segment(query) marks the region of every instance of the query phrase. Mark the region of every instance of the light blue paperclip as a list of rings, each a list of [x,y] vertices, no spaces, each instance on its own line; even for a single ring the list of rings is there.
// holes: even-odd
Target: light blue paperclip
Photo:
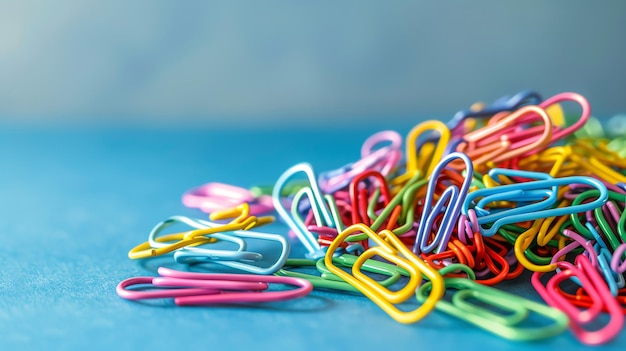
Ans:
[[[205,255],[206,249],[193,247],[186,247],[175,252],[173,257],[177,262],[185,264],[198,263],[204,263],[213,262],[225,266],[255,274],[267,275],[272,274],[282,268],[288,258],[290,250],[290,244],[286,238],[278,234],[266,233],[244,230],[236,230],[227,234],[219,233],[234,238],[247,238],[259,240],[273,241],[279,243],[281,247],[280,255],[272,265],[265,267],[258,266],[247,263],[243,260],[215,261],[209,256]],[[219,224],[214,223],[204,220],[197,220],[198,223],[207,227],[214,227]],[[217,234],[211,234],[206,237],[216,237]]]
[[[437,246],[436,252],[439,252],[447,246],[449,239],[456,225],[462,208],[472,182],[473,174],[473,165],[471,160],[466,154],[459,152],[454,152],[443,157],[433,170],[429,180],[423,211],[416,236],[416,240],[413,249],[415,253],[423,252],[427,253],[431,251]],[[449,163],[459,159],[465,162],[467,173],[460,190],[456,185],[449,185],[441,196],[433,208],[432,203],[437,182],[440,174]],[[435,219],[442,211],[445,211],[441,224],[432,242],[427,245],[427,241],[430,236],[430,231],[433,226]],[[444,209],[446,201],[450,204]]]
[[[608,190],[602,182],[594,178],[582,176],[570,176],[572,177],[554,178],[550,179],[503,185],[491,188],[480,189],[469,193],[463,205],[463,214],[467,215],[470,205],[474,203],[474,199],[492,196],[503,193],[507,193],[523,199],[525,192],[541,189],[552,189],[549,198],[543,201],[520,207],[498,211],[493,213],[485,214],[485,211],[477,212],[478,222],[481,232],[484,236],[493,236],[502,225],[534,220],[541,218],[554,217],[585,212],[603,206],[608,199]],[[576,183],[585,184],[597,189],[599,193],[598,198],[591,202],[572,206],[551,208],[556,202],[558,187]],[[497,170],[501,173],[515,174],[524,177],[524,173],[539,173],[508,170]],[[486,228],[482,225],[492,224],[490,228]],[[533,196],[537,196],[537,192],[532,192]]]
[[[618,274],[610,268],[610,263],[612,256],[611,252],[602,237],[596,229],[590,222],[586,222],[585,226],[593,236],[596,242],[594,245],[594,249],[597,254],[599,267],[598,268],[603,275],[612,295],[617,296],[619,288],[624,287],[626,282],[621,274]],[[573,277],[572,280],[579,284],[579,281]]]
[[[474,209],[479,216],[487,217],[485,221],[489,220],[490,213],[494,213],[490,216],[497,216],[501,210],[488,211],[484,209],[484,206],[492,202],[498,201],[515,199],[521,206],[505,209],[507,215],[532,211],[543,209],[553,205],[557,200],[557,195],[558,187],[554,186],[543,189],[533,189],[527,190],[513,189],[509,191],[503,191],[499,185],[497,188],[502,190],[491,195],[479,193],[482,197],[479,201],[474,204]],[[549,180],[554,178],[546,173],[508,169],[494,168],[487,173],[492,179],[497,180],[499,176],[518,177],[539,180]],[[474,200],[477,196],[472,193],[467,197]],[[544,200],[538,203],[534,202],[539,200]],[[496,188],[487,188],[491,190]]]
[[[239,245],[238,250],[221,250],[192,247],[186,247],[178,249],[174,253],[174,258],[177,262],[185,264],[196,263],[206,263],[210,262],[236,269],[256,274],[272,274],[283,266],[288,257],[290,249],[289,242],[282,236],[278,234],[262,233],[242,230],[225,233],[216,233],[204,235],[205,237],[228,241]],[[281,252],[279,257],[275,263],[268,267],[260,267],[245,262],[251,262],[263,259],[263,255],[259,253],[246,251],[247,243],[243,238],[247,238],[272,241],[278,242],[281,246]],[[169,244],[156,241],[158,234],[166,228],[176,223],[183,223],[195,229],[215,228],[223,224],[214,223],[206,220],[194,219],[182,216],[173,216],[160,223],[150,232],[148,241],[152,247],[163,247]]]
[[[214,261],[240,260],[255,261],[260,261],[263,257],[260,253],[247,251],[247,243],[240,238],[220,233],[215,233],[205,236],[233,243],[239,246],[237,250],[223,250],[203,249],[206,256]],[[217,224],[209,222],[210,226],[203,223],[198,220],[183,216],[173,216],[155,225],[149,234],[148,239],[150,246],[156,248],[169,246],[171,244],[157,241],[158,235],[165,229],[176,224],[184,224],[195,229],[201,229],[219,226]]]
[[[324,225],[331,227],[335,227],[330,210],[327,206],[320,189],[317,183],[317,179],[311,165],[307,163],[301,163],[293,166],[284,172],[277,181],[273,189],[272,198],[274,207],[280,216],[294,232],[305,247],[308,252],[307,256],[311,258],[321,257],[325,254],[314,235],[307,229],[298,225],[291,215],[285,208],[281,200],[280,195],[288,180],[296,174],[300,172],[305,174],[310,184],[310,192],[306,192],[309,197],[314,213],[318,213],[322,222],[317,224],[321,226]]]

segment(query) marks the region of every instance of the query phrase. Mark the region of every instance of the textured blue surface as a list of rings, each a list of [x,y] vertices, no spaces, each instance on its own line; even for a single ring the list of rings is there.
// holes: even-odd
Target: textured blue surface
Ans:
[[[551,349],[574,350],[583,348],[568,331],[553,339],[534,343],[509,342],[438,312],[413,325],[400,325],[364,297],[316,291],[305,299],[259,306],[180,308],[169,302],[138,303],[122,300],[115,293],[116,284],[127,277],[154,274],[159,265],[182,268],[171,263],[171,257],[139,262],[128,260],[128,249],[145,240],[152,225],[172,215],[203,216],[199,212],[183,207],[179,196],[188,188],[210,181],[223,181],[246,187],[258,184],[271,184],[289,165],[307,160],[319,171],[338,167],[358,157],[360,145],[373,130],[343,131],[177,131],[173,132],[128,130],[90,131],[5,131],[0,131],[0,214],[1,256],[0,283],[0,350],[23,349],[65,349],[98,350],[250,348],[273,349],[387,349]],[[536,299],[536,295],[523,283],[502,286],[516,293]],[[607,347],[616,348],[626,342],[625,333]],[[286,228],[279,224],[272,227],[276,232],[286,233]],[[302,248],[294,245],[292,256],[302,255]]]

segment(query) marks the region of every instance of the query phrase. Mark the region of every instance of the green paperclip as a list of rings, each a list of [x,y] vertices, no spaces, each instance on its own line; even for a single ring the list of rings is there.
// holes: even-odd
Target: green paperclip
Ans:
[[[446,288],[459,289],[452,297],[452,301],[441,300],[437,302],[436,309],[456,317],[485,330],[507,339],[514,340],[535,340],[547,338],[561,333],[568,327],[569,319],[564,313],[556,309],[491,287],[485,286],[466,278],[444,278]],[[531,326],[527,327],[516,326],[526,319],[530,312],[534,312],[553,322],[544,326]],[[506,315],[502,315],[468,302],[470,297],[483,303],[512,313]],[[418,301],[424,302],[431,288],[431,283],[427,282],[417,289],[416,294]]]
[[[286,270],[285,267],[315,267],[317,261],[310,259],[288,259],[282,269],[278,270],[274,275],[301,278],[309,281],[315,288],[339,290],[360,293],[358,290],[351,285],[343,281],[341,281],[326,279],[322,277],[309,274]]]
[[[421,176],[419,170],[407,183],[383,210],[370,227],[373,231],[378,231],[385,220],[389,217],[396,206],[402,203],[402,213],[398,219],[406,222],[401,226],[392,230],[393,234],[400,235],[406,233],[413,227],[413,221],[415,208],[412,203],[416,192],[429,181],[426,179],[420,179]],[[368,238],[366,234],[357,234],[349,237],[345,242],[352,242],[365,240]],[[371,213],[367,215],[371,217]]]
[[[601,207],[599,207],[594,209],[594,214],[602,230],[606,235],[607,239],[614,250],[621,243],[611,228],[604,218]],[[582,224],[578,214],[571,214],[571,221],[577,232],[590,241],[595,239],[589,230]],[[589,190],[582,193],[573,200],[572,206],[580,204],[588,198],[597,197],[600,192],[597,190]],[[608,201],[624,202],[625,198],[624,194],[616,193],[618,192],[608,191]],[[619,235],[624,240],[626,240],[626,236]],[[624,231],[622,228],[622,233],[625,234]],[[620,217],[620,224],[622,221]]]
[[[513,224],[509,224],[499,228],[498,233],[507,240],[508,243],[514,245],[516,240],[518,236],[526,230],[526,229]],[[546,265],[550,264],[552,257],[540,256],[531,249],[537,246],[535,239],[532,244],[524,251],[524,255],[533,263],[539,265]],[[549,246],[558,247],[558,240],[553,239],[549,241]],[[569,220],[565,223],[569,226]],[[561,228],[561,232],[564,227],[563,225]]]
[[[381,285],[387,287],[399,281],[402,275],[409,276],[408,272],[400,267],[387,263],[369,259],[362,266],[363,270],[372,273],[385,275],[389,277],[377,283]],[[358,256],[348,254],[344,254],[337,257],[333,257],[333,263],[340,267],[352,268]],[[318,271],[322,274],[322,278],[330,280],[343,282],[343,279],[332,273],[326,266],[323,259],[319,259],[316,264]]]

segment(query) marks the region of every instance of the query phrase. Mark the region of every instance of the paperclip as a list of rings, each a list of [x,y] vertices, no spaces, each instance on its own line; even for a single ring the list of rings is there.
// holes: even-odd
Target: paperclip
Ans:
[[[159,267],[158,272],[162,277],[176,279],[184,287],[201,287],[206,285],[208,281],[217,281],[254,282],[253,287],[257,284],[262,287],[268,283],[275,283],[296,286],[296,289],[284,291],[271,291],[259,293],[260,288],[255,291],[238,291],[217,293],[195,294],[173,296],[175,304],[181,306],[204,305],[209,305],[231,303],[242,303],[282,301],[302,297],[308,295],[312,290],[312,284],[306,280],[298,278],[273,276],[265,276],[242,274],[223,274],[201,273],[183,272],[170,269],[163,267]],[[122,295],[129,292],[125,289],[128,285],[128,280],[123,286],[118,284],[118,295],[122,289]],[[145,281],[140,281],[139,284],[145,284]],[[165,278],[159,281],[162,282],[167,281]],[[206,291],[208,289],[198,289]]]
[[[158,256],[170,253],[185,247],[201,245],[215,241],[219,237],[209,238],[208,234],[215,234],[219,232],[225,232],[243,229],[249,229],[255,226],[264,224],[273,220],[273,217],[261,217],[249,216],[249,206],[245,203],[236,207],[236,208],[214,212],[211,216],[211,218],[219,219],[223,216],[229,217],[233,215],[239,215],[228,224],[219,224],[207,222],[204,224],[199,224],[199,220],[195,220],[182,216],[174,216],[156,225],[151,231],[148,237],[148,241],[130,250],[128,256],[132,259],[137,259]],[[224,252],[222,259],[242,259],[258,257],[258,254],[251,254],[243,252],[245,249],[240,240],[223,237],[226,240],[231,241],[240,245],[240,253],[230,252]],[[177,223],[183,223],[195,229],[195,230],[158,237],[161,232],[168,227]]]
[[[419,171],[427,177],[431,174],[436,165],[443,156],[447,145],[450,139],[450,131],[444,123],[436,120],[430,120],[422,123],[413,128],[409,133],[407,137],[406,148],[406,159],[407,157],[406,173],[409,178]],[[419,145],[421,151],[418,158],[417,152],[418,148],[416,144],[420,136],[429,131],[439,133],[439,138],[435,147],[425,147],[429,142],[425,144]]]
[[[547,338],[561,333],[567,328],[569,320],[565,314],[558,310],[530,300],[490,287],[479,284],[471,280],[462,278],[444,278],[446,288],[459,289],[452,297],[452,301],[440,300],[436,305],[437,310],[447,313],[485,330],[507,339],[514,340],[535,340]],[[548,325],[542,326],[520,326],[532,311],[552,322]],[[431,288],[431,283],[427,282],[416,291],[417,301],[424,302]],[[507,315],[502,315],[469,302],[469,298],[477,299],[480,303],[511,313]]]
[[[339,234],[329,247],[324,260],[325,265],[330,271],[352,285],[369,298],[394,319],[401,323],[413,323],[424,317],[435,307],[435,303],[443,296],[445,290],[442,277],[438,272],[425,264],[423,260],[414,255],[391,231],[384,230],[377,234],[364,224],[354,224]],[[382,286],[360,271],[360,267],[369,259],[378,255],[406,270],[411,275],[405,287],[397,291],[392,291]],[[333,264],[332,258],[335,251],[344,239],[356,232],[362,232],[378,245],[368,249],[357,258],[352,268],[352,276]],[[402,303],[409,299],[422,281],[422,273],[433,283],[432,293],[424,301],[422,305],[414,310],[407,312],[399,310],[394,304]]]
[[[473,174],[473,166],[472,162],[466,154],[455,152],[445,156],[434,168],[430,177],[422,214],[413,249],[413,252],[417,254],[424,252],[428,253],[437,247],[435,251],[439,252],[448,245],[449,239],[457,223],[460,212],[470,187]],[[449,164],[459,158],[465,163],[467,174],[460,190],[456,185],[449,185],[439,199],[433,209],[434,194],[435,188],[440,175],[444,168]],[[436,217],[443,212],[443,217],[434,238],[430,244],[427,244]],[[448,205],[444,211],[443,206],[447,201]]]
[[[488,106],[478,110],[462,110],[456,113],[451,120],[447,123],[447,127],[451,130],[455,130],[466,118],[479,118],[490,117],[497,113],[504,111],[510,111],[515,110],[526,104],[534,105],[538,105],[542,99],[540,95],[536,92],[527,90],[518,93],[512,96],[503,96]]]
[[[333,228],[334,224],[330,211],[327,206],[317,183],[316,177],[310,164],[306,163],[301,163],[291,167],[281,175],[274,186],[272,195],[274,207],[281,217],[296,235],[305,247],[309,255],[314,258],[323,255],[323,250],[312,233],[305,228],[301,228],[294,220],[284,206],[280,196],[282,188],[286,185],[287,181],[297,173],[304,173],[309,181],[312,197],[310,198],[312,207],[319,211],[323,223],[318,223],[318,225],[327,225]]]
[[[182,201],[185,206],[193,208],[198,208],[204,212],[210,213],[234,207],[246,203],[250,204],[250,214],[261,214],[273,211],[272,201],[270,196],[265,196],[255,197],[249,190],[224,183],[211,182],[185,192],[182,197]]]
[[[499,162],[523,155],[531,151],[536,152],[541,150],[549,144],[552,136],[552,123],[550,118],[544,110],[536,106],[531,105],[522,107],[496,122],[464,135],[463,138],[465,142],[461,143],[457,146],[456,151],[465,152],[472,160],[475,167],[482,165],[488,162]],[[529,136],[519,141],[515,141],[520,135],[512,136],[520,120],[524,120],[527,115],[535,115],[539,116],[544,124],[541,135],[535,136]],[[517,130],[517,134],[521,133]]]
[[[130,250],[127,256],[131,259],[139,259],[153,257],[167,254],[186,246],[201,245],[217,241],[217,238],[197,237],[185,240],[184,236],[187,232],[171,234],[159,237],[155,236],[165,228],[177,223],[184,223],[193,227],[196,221],[187,217],[181,216],[173,216],[159,223],[152,229],[150,234],[153,238],[153,242],[157,242],[157,248],[153,247],[149,241],[140,244]]]
[[[569,325],[577,339],[588,345],[599,345],[609,341],[618,335],[623,325],[624,319],[621,308],[610,292],[599,273],[595,270],[586,256],[579,254],[576,258],[576,266],[564,261],[558,262],[561,271],[556,273],[548,282],[545,288],[540,280],[541,273],[534,273],[531,279],[533,285],[539,294],[548,304],[561,310],[567,314],[572,321]],[[595,304],[589,309],[580,311],[565,298],[557,293],[557,288],[560,283],[571,277],[576,277],[581,282],[583,287],[591,297]],[[606,308],[610,316],[610,320],[603,328],[592,331],[585,330],[583,326],[596,318],[603,308]]]
[[[381,173],[374,171],[366,171],[353,178],[349,188],[351,200],[353,208],[352,213],[352,223],[364,223],[369,225],[369,218],[367,218],[367,209],[362,211],[361,204],[367,204],[368,196],[369,194],[366,188],[359,189],[359,184],[362,184],[366,180],[373,178],[378,181],[381,192],[383,202],[383,206],[389,205],[390,195],[386,180]],[[360,215],[364,211],[363,216]],[[376,201],[379,199],[373,199]]]
[[[593,210],[593,212],[597,221],[599,219],[598,223],[603,230],[614,251],[620,243],[620,239],[616,235],[612,228],[604,218],[601,206],[594,208],[588,210]],[[578,213],[572,213],[570,216],[573,225],[579,233],[589,239],[593,239],[594,238],[588,228],[581,223]],[[601,196],[601,190],[593,190],[588,190],[578,195],[572,202],[572,206],[579,206],[589,199],[597,196]],[[626,198],[621,194],[607,190],[607,201],[622,201]],[[617,229],[619,234],[620,227],[618,223]],[[626,236],[621,236],[620,234],[621,239],[625,240]]]
[[[214,262],[221,265],[251,273],[264,275],[274,273],[282,267],[289,256],[290,248],[290,244],[282,235],[269,233],[264,233],[253,231],[239,230],[228,233],[230,236],[260,240],[273,241],[280,244],[280,253],[277,259],[271,265],[264,267],[257,266],[252,264],[246,263],[247,259],[229,260],[213,260],[214,253],[202,248],[186,247],[174,253],[174,258],[177,262],[186,264]]]
[[[382,286],[387,287],[399,281],[402,275],[409,276],[410,274],[405,270],[399,267],[387,263],[369,259],[364,262],[361,268],[365,271],[386,276],[389,278],[376,282]],[[333,262],[338,266],[349,268],[353,268],[358,256],[347,254],[333,257]],[[344,280],[331,272],[326,266],[323,259],[319,259],[316,263],[316,267],[321,274],[322,278],[330,280],[340,281],[344,282]],[[355,288],[356,291],[359,291]]]
[[[326,193],[333,193],[348,186],[354,177],[367,170],[375,170],[386,176],[390,173],[400,160],[402,155],[399,150],[401,146],[402,140],[401,136],[395,131],[381,131],[369,137],[364,143],[361,149],[361,159],[335,170],[321,173],[319,177],[319,187]],[[379,149],[374,150],[376,145],[387,142],[391,145],[384,146]]]
[[[325,279],[324,277],[287,270],[287,267],[315,267],[317,262],[324,260],[322,259],[315,260],[311,259],[288,259],[283,267],[274,274],[274,275],[300,278],[308,281],[313,285],[314,289],[328,289],[352,292],[359,292],[358,290],[349,284],[343,281],[329,279]]]
[[[262,282],[248,281],[218,280],[191,281],[178,278],[160,277],[135,277],[129,278],[119,283],[116,289],[117,294],[121,297],[128,300],[139,300],[154,299],[173,298],[185,296],[193,296],[218,294],[224,291],[241,290],[256,291],[267,290],[268,284]],[[145,291],[141,290],[130,290],[126,288],[137,285],[148,286],[158,289]]]
[[[577,183],[588,185],[598,190],[598,197],[593,201],[586,203],[578,204],[566,207],[548,208],[553,205],[556,198],[556,193],[551,191],[550,200],[543,201],[538,205],[534,204],[482,215],[477,210],[478,218],[478,222],[481,231],[484,236],[493,236],[502,225],[522,222],[534,220],[541,218],[554,217],[579,213],[594,209],[602,206],[608,200],[608,191],[602,182],[591,177],[577,176],[571,177],[555,178],[547,180],[532,181],[523,183],[504,185],[493,188],[480,189],[468,194],[463,207],[463,214],[467,214],[470,204],[473,203],[474,199],[501,194],[507,194],[511,196],[523,196],[524,192],[542,189],[549,189],[558,186],[562,186]],[[484,225],[491,222],[491,227],[485,229]],[[499,169],[500,173],[507,171]],[[528,209],[532,207],[532,212]]]
[[[588,100],[579,94],[571,92],[565,92],[553,96],[538,104],[542,108],[547,109],[563,101],[572,101],[578,103],[581,107],[582,111],[579,119],[575,123],[568,127],[564,128],[555,127],[555,130],[553,131],[550,143],[553,143],[573,133],[584,125],[588,120],[591,114],[591,108]]]
[[[615,250],[612,257],[611,262],[610,261],[612,270],[619,274],[623,274],[626,270],[626,260],[622,260],[622,257],[626,251],[626,243],[621,243]]]

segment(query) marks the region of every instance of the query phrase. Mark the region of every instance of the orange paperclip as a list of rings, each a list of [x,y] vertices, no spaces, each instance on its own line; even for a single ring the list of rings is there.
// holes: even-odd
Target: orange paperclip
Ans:
[[[501,162],[527,153],[531,151],[540,151],[551,142],[552,132],[552,122],[549,115],[542,109],[537,106],[532,105],[525,106],[511,113],[496,122],[469,133],[464,136],[464,142],[457,144],[457,150],[466,153],[473,161],[475,167],[485,164],[490,161],[496,162]],[[542,134],[529,140],[515,141],[518,137],[511,135],[523,133],[518,124],[520,120],[524,120],[527,114],[539,115],[544,124]],[[533,132],[530,136],[534,136],[537,133]]]

